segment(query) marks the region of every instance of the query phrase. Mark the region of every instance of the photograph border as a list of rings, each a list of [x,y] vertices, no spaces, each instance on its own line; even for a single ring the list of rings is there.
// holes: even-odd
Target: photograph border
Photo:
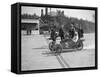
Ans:
[[[56,5],[48,4],[43,4],[29,3],[17,3],[18,5],[18,13],[17,11],[18,15],[18,19],[20,19],[16,21],[18,21],[18,25],[20,25],[16,28],[20,30],[17,30],[17,43],[18,49],[17,56],[18,54],[17,58],[18,62],[17,60],[18,72],[19,74],[34,73],[38,73],[53,72],[68,71],[87,70],[97,69],[98,67],[98,38],[97,40],[98,36],[98,29],[97,31],[98,27],[98,23],[97,25],[98,21],[98,8],[97,7],[93,7],[81,6],[76,6],[62,5],[58,5],[54,4]],[[21,68],[21,26],[20,28],[21,24],[21,7],[23,6],[27,6],[31,7],[29,6],[34,7],[48,7],[57,8],[74,9],[89,10],[94,10],[95,12],[95,66],[93,67],[85,67],[71,68],[56,69],[49,69],[35,70],[30,70],[22,71]]]

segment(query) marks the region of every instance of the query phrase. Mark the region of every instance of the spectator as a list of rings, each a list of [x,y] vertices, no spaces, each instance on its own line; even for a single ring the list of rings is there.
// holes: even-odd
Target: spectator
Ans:
[[[62,41],[64,38],[64,33],[62,28],[60,28],[59,31],[59,35]]]
[[[83,37],[83,32],[84,34],[82,27],[80,26],[78,30],[79,38],[79,39]]]
[[[51,31],[51,39],[54,41],[56,41],[56,32],[54,28],[52,28]]]

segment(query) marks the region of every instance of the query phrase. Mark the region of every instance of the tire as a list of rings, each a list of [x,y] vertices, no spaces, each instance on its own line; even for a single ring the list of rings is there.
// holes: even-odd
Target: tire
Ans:
[[[53,43],[51,42],[50,41],[49,46],[50,51],[53,51]]]
[[[49,48],[51,52],[55,53],[56,52],[55,49],[55,44],[52,42],[49,43]]]
[[[56,50],[55,48],[56,53],[54,54],[59,55],[60,55],[62,51],[62,48],[60,44],[56,44]]]
[[[78,44],[77,50],[82,50],[83,48],[83,42],[81,40]]]

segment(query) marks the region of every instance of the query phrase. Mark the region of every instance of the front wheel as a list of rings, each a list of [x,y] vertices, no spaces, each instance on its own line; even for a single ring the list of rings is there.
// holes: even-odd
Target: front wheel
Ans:
[[[50,41],[49,46],[50,51],[53,51],[53,42],[51,42]]]
[[[59,55],[60,55],[62,51],[62,48],[60,44],[56,44],[56,50],[55,48],[56,53],[54,54]]]
[[[77,50],[82,50],[83,48],[83,42],[81,40],[78,44]]]
[[[49,43],[49,48],[51,52],[55,53],[56,52],[55,49],[55,41],[54,43],[53,41]]]

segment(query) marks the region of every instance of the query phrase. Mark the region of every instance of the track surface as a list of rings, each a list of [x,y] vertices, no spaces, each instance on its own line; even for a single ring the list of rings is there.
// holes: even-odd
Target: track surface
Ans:
[[[73,52],[66,51],[62,52],[61,55],[56,56],[50,51],[48,47],[48,42],[49,44],[50,40],[48,40],[48,36],[38,35],[32,35],[30,36],[22,35],[21,48],[22,46],[21,53],[21,57],[22,55],[21,60],[23,62],[21,62],[23,72],[25,70],[38,70],[43,69],[41,70],[46,69],[53,69],[66,68],[70,68],[83,67],[94,66],[95,64],[95,51],[94,46],[95,48],[94,44],[95,45],[94,39],[95,40],[94,36],[96,35],[92,34],[86,34],[84,38],[85,38],[84,46],[83,50],[79,51],[71,51]]]

